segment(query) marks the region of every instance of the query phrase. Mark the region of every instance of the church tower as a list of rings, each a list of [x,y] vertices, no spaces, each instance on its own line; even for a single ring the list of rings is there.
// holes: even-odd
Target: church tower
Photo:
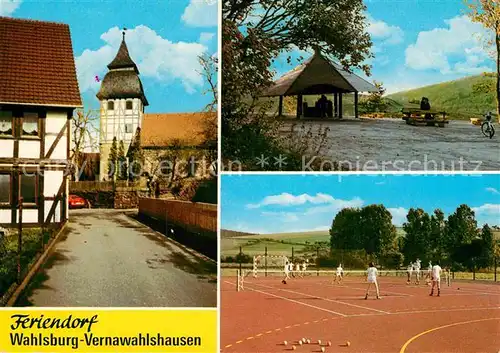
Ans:
[[[123,141],[126,155],[130,145],[136,135],[138,129],[142,127],[144,109],[148,104],[139,75],[139,71],[136,65],[130,57],[125,40],[125,31],[124,29],[122,42],[116,56],[111,63],[107,66],[109,70],[103,79],[97,97],[100,102],[100,180],[109,180],[108,172],[108,163],[110,151],[114,136],[117,140],[117,149],[121,140]]]

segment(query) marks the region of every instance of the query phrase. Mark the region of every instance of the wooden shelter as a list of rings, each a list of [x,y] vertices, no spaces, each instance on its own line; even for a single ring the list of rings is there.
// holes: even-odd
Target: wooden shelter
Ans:
[[[262,97],[279,97],[279,116],[283,115],[283,97],[288,96],[297,96],[297,117],[319,117],[323,117],[325,112],[331,112],[326,116],[343,118],[342,95],[348,93],[354,93],[355,118],[358,118],[358,92],[378,92],[377,87],[353,73],[347,71],[340,65],[326,58],[317,51],[314,55],[302,64],[290,71],[274,82],[274,84],[263,92]],[[331,104],[330,109],[326,108],[319,111],[317,106],[309,108],[303,101],[303,95],[329,95],[333,95],[333,104],[329,100],[327,104]]]

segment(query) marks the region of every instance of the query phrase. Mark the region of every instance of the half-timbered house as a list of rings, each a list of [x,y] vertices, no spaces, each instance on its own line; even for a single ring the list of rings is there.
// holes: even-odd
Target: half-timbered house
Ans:
[[[20,214],[19,207],[22,199],[22,224],[28,226],[37,226],[63,222],[67,219],[67,168],[70,148],[71,128],[71,119],[74,109],[82,106],[77,79],[69,26],[65,24],[0,17],[0,226],[10,227],[19,223]]]

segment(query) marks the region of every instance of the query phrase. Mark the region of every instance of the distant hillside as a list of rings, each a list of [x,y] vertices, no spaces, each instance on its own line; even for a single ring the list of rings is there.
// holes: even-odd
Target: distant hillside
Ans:
[[[239,237],[248,236],[252,236],[256,234],[250,233],[240,232],[236,231],[221,229],[220,234],[221,232],[221,237],[226,238]]]
[[[406,107],[417,106],[409,102],[419,102],[422,97],[428,97],[433,109],[443,110],[450,114],[452,118],[466,119],[483,115],[488,111],[496,112],[495,83],[495,76],[491,74],[481,74],[483,75],[472,76],[461,79],[423,87],[386,96],[386,98],[392,100],[398,104]]]

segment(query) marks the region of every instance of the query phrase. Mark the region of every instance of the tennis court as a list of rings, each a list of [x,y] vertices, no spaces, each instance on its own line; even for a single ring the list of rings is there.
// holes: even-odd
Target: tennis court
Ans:
[[[407,279],[405,271],[380,271],[378,280],[382,299],[376,300],[373,290],[368,300],[364,299],[367,284],[363,272],[346,272],[341,284],[333,284],[333,273],[308,271],[305,276],[292,278],[285,284],[281,283],[283,273],[270,271],[266,274],[260,270],[255,279],[251,270],[243,274],[242,289],[237,291],[238,278],[235,270],[225,270],[221,285],[221,352],[323,352],[392,352],[408,353],[423,352],[457,352],[466,353],[489,352],[498,353],[500,348],[500,285],[493,283],[454,280],[449,287],[442,278],[440,297],[429,297],[430,289],[422,278],[419,285],[406,283]],[[309,339],[312,343],[299,345],[301,338]]]

